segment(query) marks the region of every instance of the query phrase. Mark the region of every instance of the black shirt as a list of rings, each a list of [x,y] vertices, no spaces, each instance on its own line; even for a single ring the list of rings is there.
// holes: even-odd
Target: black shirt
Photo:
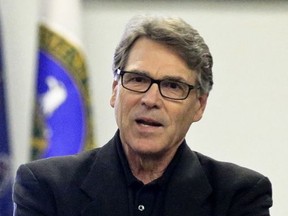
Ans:
[[[127,184],[130,216],[161,216],[164,208],[165,202],[165,188],[169,186],[169,179],[172,174],[174,169],[178,162],[182,152],[183,145],[181,144],[172,160],[161,177],[145,185],[133,175],[124,152],[120,138],[118,133],[118,139],[116,143],[118,155],[123,168]]]

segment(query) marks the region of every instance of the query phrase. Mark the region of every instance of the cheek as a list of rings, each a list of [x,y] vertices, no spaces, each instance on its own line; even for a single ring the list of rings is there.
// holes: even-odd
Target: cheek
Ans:
[[[192,107],[194,106],[189,106],[189,108],[187,108],[181,111],[179,109],[175,110],[174,115],[174,120],[176,123],[176,130],[180,129],[181,130],[187,131],[192,123],[195,115],[195,111]]]
[[[176,120],[177,122],[176,126],[177,128],[175,129],[178,129],[186,131],[188,130],[193,121],[192,120],[191,113],[187,112],[185,112],[183,113],[178,115],[178,118]]]
[[[117,123],[118,123],[118,125],[126,118],[128,114],[127,115],[129,108],[129,104],[127,100],[125,100],[127,97],[124,92],[120,89],[114,93],[111,100],[111,105],[114,109],[114,111]]]

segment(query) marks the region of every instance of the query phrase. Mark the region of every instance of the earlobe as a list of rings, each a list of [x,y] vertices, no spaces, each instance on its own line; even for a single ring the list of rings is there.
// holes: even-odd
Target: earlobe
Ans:
[[[110,103],[111,107],[113,107],[114,109],[116,98],[118,86],[118,81],[113,81],[112,88],[112,94],[110,99]]]

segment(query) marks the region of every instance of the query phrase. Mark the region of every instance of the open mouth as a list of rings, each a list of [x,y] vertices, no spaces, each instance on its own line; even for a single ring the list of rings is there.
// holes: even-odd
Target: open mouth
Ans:
[[[162,124],[156,121],[150,120],[140,119],[136,119],[137,124],[140,124],[148,126],[159,127],[163,126]]]

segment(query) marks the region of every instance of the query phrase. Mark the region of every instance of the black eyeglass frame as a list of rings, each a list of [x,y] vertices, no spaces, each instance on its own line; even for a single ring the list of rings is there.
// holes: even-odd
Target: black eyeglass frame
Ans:
[[[154,79],[151,77],[144,74],[140,74],[136,72],[122,70],[120,69],[116,69],[115,74],[116,75],[121,77],[121,83],[124,88],[131,91],[140,93],[144,93],[148,91],[155,82],[158,86],[159,91],[162,97],[169,99],[176,100],[185,100],[189,95],[192,89],[193,90],[197,90],[201,89],[201,87],[200,85],[196,86],[195,85],[191,85],[187,83],[179,81],[174,81],[185,85],[189,88],[185,97],[177,98],[175,98],[163,95],[160,85],[161,82],[166,81],[165,79]],[[151,81],[150,85],[148,87],[145,91],[141,91],[128,88],[123,84],[123,75],[127,73],[131,73],[136,74],[149,78]]]

